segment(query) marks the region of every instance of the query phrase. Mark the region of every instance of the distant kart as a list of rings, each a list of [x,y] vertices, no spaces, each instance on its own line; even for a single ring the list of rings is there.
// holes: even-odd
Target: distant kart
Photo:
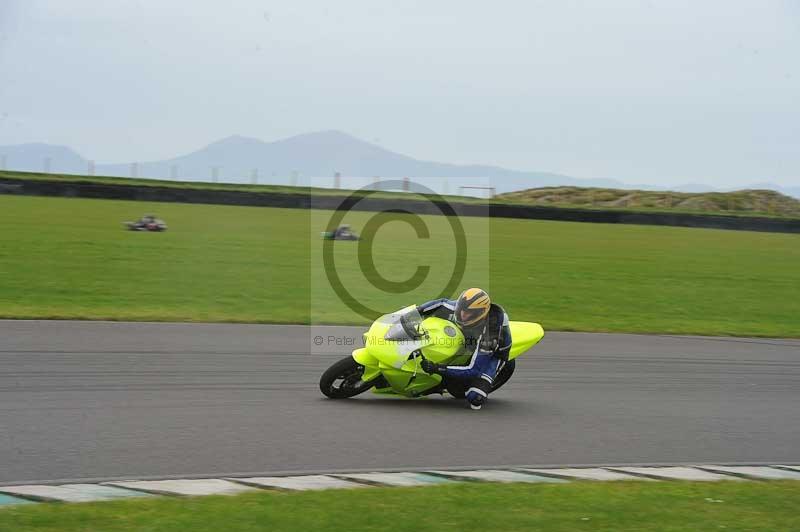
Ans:
[[[346,240],[355,241],[359,240],[359,236],[354,234],[344,235],[339,235],[337,236],[335,232],[326,232],[321,233],[322,238],[325,240]]]
[[[141,220],[134,222],[128,221],[123,223],[129,231],[139,231],[162,232],[167,230],[167,225],[163,220],[155,219],[149,221]]]
[[[349,226],[340,226],[337,230],[333,231],[326,231],[321,233],[323,240],[334,240],[357,241],[359,240],[359,236],[350,229]]]

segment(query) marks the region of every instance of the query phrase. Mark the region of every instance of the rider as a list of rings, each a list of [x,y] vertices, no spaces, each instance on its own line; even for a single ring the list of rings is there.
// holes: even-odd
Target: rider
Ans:
[[[334,233],[334,238],[341,239],[348,238],[352,237],[352,232],[349,224],[343,224],[336,229]]]
[[[154,215],[150,214],[145,214],[137,223],[138,227],[143,227],[145,228],[150,224],[156,223],[156,219]]]
[[[435,363],[426,359],[422,361],[422,369],[429,374],[437,373],[444,377],[465,380],[470,386],[467,391],[466,398],[472,409],[480,409],[485,402],[491,390],[495,378],[507,361],[511,345],[511,338],[508,316],[501,306],[491,303],[488,293],[479,288],[470,288],[461,293],[457,300],[451,300],[444,298],[430,301],[417,307],[417,311],[424,317],[435,316],[453,321],[461,328],[465,338],[465,348],[474,352],[467,366],[448,366]]]

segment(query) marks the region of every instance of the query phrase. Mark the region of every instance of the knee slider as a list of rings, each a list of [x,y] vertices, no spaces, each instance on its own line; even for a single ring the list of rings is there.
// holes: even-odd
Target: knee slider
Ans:
[[[467,391],[466,398],[469,403],[474,406],[479,406],[483,405],[487,398],[486,392],[477,388],[473,387]]]

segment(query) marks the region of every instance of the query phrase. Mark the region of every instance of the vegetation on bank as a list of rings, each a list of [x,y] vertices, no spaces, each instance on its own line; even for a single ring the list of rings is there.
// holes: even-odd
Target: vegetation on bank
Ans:
[[[517,203],[543,206],[604,209],[639,209],[693,213],[703,213],[790,217],[795,218],[800,217],[800,200],[771,190],[743,190],[728,192],[712,192],[696,193],[595,188],[563,186],[528,189],[499,195],[497,199]]]

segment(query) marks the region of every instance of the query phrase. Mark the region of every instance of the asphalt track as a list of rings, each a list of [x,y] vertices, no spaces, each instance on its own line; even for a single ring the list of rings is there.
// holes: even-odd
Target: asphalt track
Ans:
[[[514,379],[494,396],[484,411],[472,412],[456,399],[434,397],[415,401],[367,395],[342,402],[323,399],[316,385],[323,369],[351,349],[344,343],[359,342],[361,329],[341,327],[75,322],[0,321],[0,484],[82,479],[192,477],[289,472],[475,466],[641,463],[800,463],[800,340],[748,339],[565,333],[549,333],[538,348],[521,357]]]

